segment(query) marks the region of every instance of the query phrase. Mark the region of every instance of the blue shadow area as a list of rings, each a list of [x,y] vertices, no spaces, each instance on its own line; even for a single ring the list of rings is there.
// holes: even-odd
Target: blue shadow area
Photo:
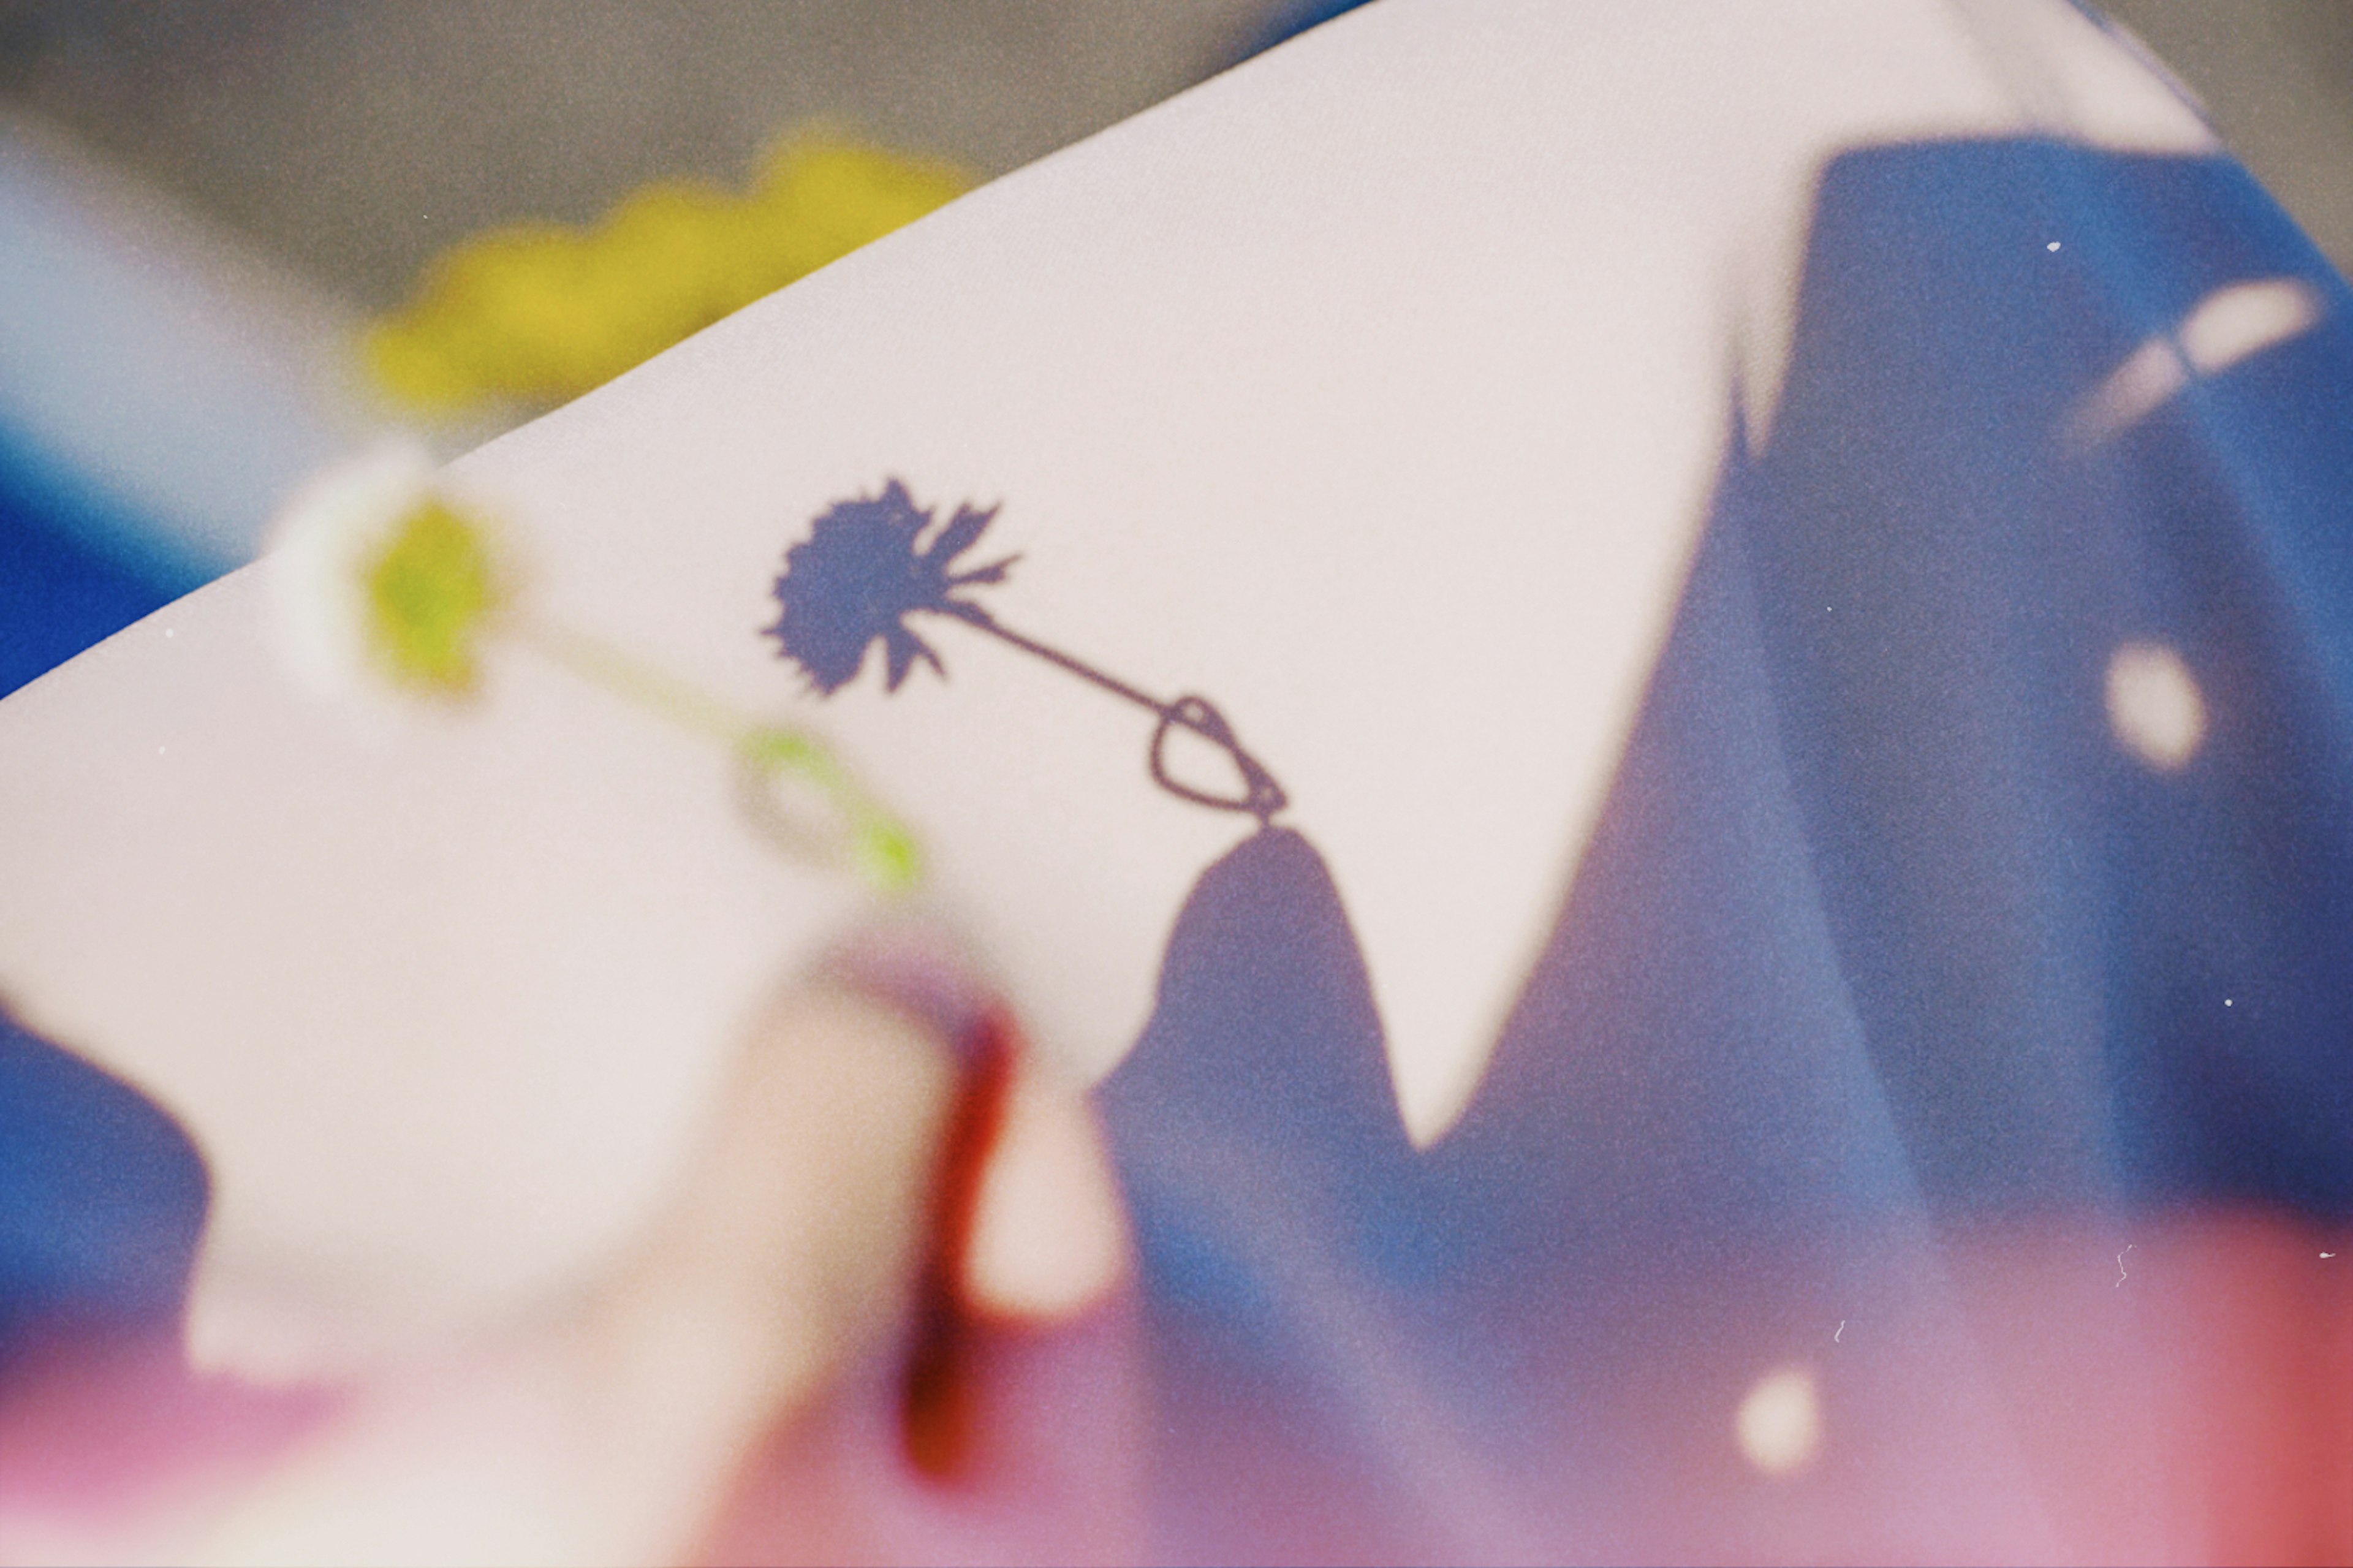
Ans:
[[[201,1160],[175,1123],[136,1090],[21,1029],[0,1011],[0,1372],[36,1339],[58,1333],[112,1331],[170,1321],[180,1310],[206,1210],[207,1184]]]
[[[1786,1312],[1827,1327],[1877,1289],[1888,1238],[2041,1215],[2115,1218],[2248,1205],[2323,1220],[2353,1215],[2353,294],[2249,176],[2229,160],[2130,156],[2024,140],[1894,147],[1849,153],[1825,171],[1787,378],[1767,430],[1741,420],[1668,647],[1556,933],[1461,1124],[1419,1155],[1397,1125],[1363,967],[1312,835],[1259,834],[1201,879],[1176,930],[1153,1025],[1102,1094],[1136,1222],[1165,1428],[1163,1552],[1178,1561],[1281,1556],[1287,1537],[1385,1557],[1445,1556],[1511,1538],[1512,1521],[1607,1556],[1613,1518],[1676,1432],[1707,1430],[1738,1390],[1639,1384],[1659,1365],[1656,1321],[1672,1302],[1692,1367]],[[2133,353],[2222,287],[2292,278],[2324,304],[2318,327],[2203,377],[2107,440],[2071,439],[2074,411]],[[2155,767],[2118,742],[2105,698],[2110,659],[2129,643],[2171,648],[2204,698],[2204,742],[2178,771]],[[1524,1448],[1549,1466],[1464,1514],[1427,1482],[1470,1453],[1466,1474],[1509,1478]]]

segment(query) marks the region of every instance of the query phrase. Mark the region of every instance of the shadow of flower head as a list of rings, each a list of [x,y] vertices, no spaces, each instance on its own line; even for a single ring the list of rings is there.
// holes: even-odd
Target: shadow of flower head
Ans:
[[[788,549],[773,593],[782,608],[777,622],[765,629],[827,696],[856,679],[871,643],[884,645],[888,689],[895,692],[919,658],[945,674],[935,651],[906,626],[906,616],[920,610],[973,620],[987,618],[980,607],[952,596],[960,586],[1001,582],[1016,557],[959,573],[952,570],[955,561],[976,542],[996,514],[964,505],[923,544],[921,537],[933,527],[934,512],[915,505],[902,483],[893,478],[881,495],[838,502],[815,520],[808,538]]]

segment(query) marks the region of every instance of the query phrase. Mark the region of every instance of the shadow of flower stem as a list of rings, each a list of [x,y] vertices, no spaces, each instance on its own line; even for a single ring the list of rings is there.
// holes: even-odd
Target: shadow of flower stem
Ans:
[[[1158,721],[1147,755],[1151,776],[1162,788],[1186,800],[1216,809],[1249,812],[1263,824],[1288,805],[1287,795],[1264,766],[1243,747],[1220,711],[1207,699],[1191,693],[1167,703],[1091,664],[1006,626],[983,607],[967,600],[948,600],[934,608],[1155,714]],[[1182,728],[1225,750],[1238,771],[1244,788],[1238,797],[1204,792],[1175,777],[1166,766],[1165,750],[1172,730]]]

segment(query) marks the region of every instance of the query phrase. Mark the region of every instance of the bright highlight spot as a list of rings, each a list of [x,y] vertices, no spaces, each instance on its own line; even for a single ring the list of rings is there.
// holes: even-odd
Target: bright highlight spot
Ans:
[[[2202,696],[2182,660],[2169,648],[2158,644],[2128,643],[2119,647],[2109,662],[2105,684],[2105,702],[2112,731],[2118,743],[2159,773],[2176,772],[2195,755],[2205,735],[2207,716]]]
[[[1075,1315],[1099,1300],[1117,1281],[1124,1265],[1126,1238],[1115,1177],[1082,1091],[1034,1059],[1017,1069],[997,1144],[984,1173],[966,1259],[965,1287],[975,1305],[1003,1318],[1050,1321]]]
[[[1742,1452],[1748,1461],[1767,1476],[1795,1474],[1811,1460],[1819,1447],[1821,1432],[1820,1402],[1813,1374],[1808,1369],[1792,1367],[1769,1372],[1755,1384],[1737,1409],[1735,1430]]]
[[[2324,311],[2317,292],[2308,284],[2295,279],[2274,279],[2228,286],[2207,296],[2189,312],[2178,331],[2181,347],[2191,366],[2202,374],[2214,374],[2268,348],[2305,333],[2318,322]]]
[[[2139,422],[2179,393],[2189,380],[2189,369],[2172,342],[2155,337],[2142,343],[2075,411],[2070,421],[2067,437],[2077,448],[2091,447]]]
[[[2322,300],[2311,284],[2291,277],[2226,285],[2204,297],[2170,332],[2147,339],[2071,413],[2067,422],[2066,437],[2079,450],[2094,447],[2136,424],[2171,399],[2195,374],[2211,375],[2312,330],[2326,314]]]

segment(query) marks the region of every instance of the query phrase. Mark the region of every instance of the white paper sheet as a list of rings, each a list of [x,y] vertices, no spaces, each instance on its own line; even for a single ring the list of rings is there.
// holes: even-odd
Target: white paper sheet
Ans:
[[[946,665],[886,695],[878,668],[820,700],[763,636],[783,554],[826,507],[901,479],[923,505],[1002,505],[974,561],[1022,553],[1007,583],[971,590],[1004,623],[1163,696],[1206,693],[1290,792],[1283,816],[1328,861],[1369,967],[1408,1125],[1426,1142],[1457,1112],[1565,893],[1638,707],[1721,461],[1736,382],[1761,432],[1784,351],[1812,182],[1829,156],[1864,142],[2037,131],[2175,151],[2209,145],[2198,117],[2093,24],[2062,4],[1574,5],[1385,0],[963,200],[460,462],[453,475],[525,544],[538,603],[757,710],[826,731],[924,836],[937,891],[1050,1047],[1092,1072],[1113,1064],[1148,1016],[1162,946],[1190,884],[1252,824],[1177,802],[1145,776],[1149,717],[962,625],[921,622]],[[519,655],[500,664],[481,710],[377,737],[296,691],[270,662],[248,573],[186,600],[0,707],[0,986],[28,1022],[143,1084],[185,1119],[211,1160],[216,1195],[192,1331],[238,1364],[320,1365],[507,1310],[595,1267],[649,1207],[761,986],[858,917],[858,897],[762,849],[734,816],[723,760]]]

